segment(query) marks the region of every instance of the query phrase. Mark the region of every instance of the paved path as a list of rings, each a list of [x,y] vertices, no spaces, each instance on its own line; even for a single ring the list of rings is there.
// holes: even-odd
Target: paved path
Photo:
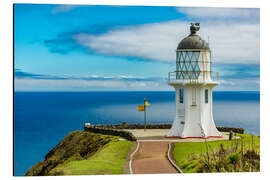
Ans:
[[[139,174],[148,174],[171,173],[178,173],[182,171],[179,168],[177,171],[167,158],[168,143],[179,142],[204,142],[206,139],[192,138],[188,139],[170,138],[166,138],[164,137],[168,129],[148,129],[145,131],[142,129],[125,129],[130,132],[137,138],[139,145],[133,148],[136,149],[131,151],[124,169],[124,173]],[[210,141],[223,140],[228,139],[228,135],[224,133],[222,138],[212,138],[206,140]],[[239,138],[238,136],[234,138]],[[175,164],[174,162],[171,163]]]
[[[139,144],[139,148],[135,154],[134,155],[131,167],[133,172],[133,174],[149,174],[170,173],[179,173],[172,165],[167,158],[168,142],[162,142],[140,141]]]

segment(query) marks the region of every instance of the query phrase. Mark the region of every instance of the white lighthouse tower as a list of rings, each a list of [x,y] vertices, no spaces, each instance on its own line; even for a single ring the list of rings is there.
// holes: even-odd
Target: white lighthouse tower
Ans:
[[[179,44],[176,51],[176,71],[172,72],[169,72],[168,84],[174,87],[175,91],[176,116],[171,129],[167,132],[166,137],[174,137],[185,138],[198,137],[202,138],[217,137],[222,137],[220,132],[216,128],[213,118],[212,107],[212,89],[219,84],[218,79],[218,72],[211,72],[211,52],[208,43],[202,39],[197,33],[200,28],[200,23],[191,23],[190,30],[190,35],[183,39]]]

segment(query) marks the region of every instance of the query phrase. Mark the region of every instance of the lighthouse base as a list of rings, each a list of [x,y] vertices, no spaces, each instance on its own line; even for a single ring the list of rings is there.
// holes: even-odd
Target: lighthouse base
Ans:
[[[205,139],[212,138],[220,138],[224,137],[222,135],[217,129],[212,118],[208,119],[202,119],[202,117],[197,119],[193,119],[189,121],[188,121],[183,117],[176,117],[172,126],[170,130],[166,133],[165,137],[168,138],[180,138],[180,139],[197,138]],[[206,122],[204,123],[200,123],[200,121]],[[185,121],[183,120],[186,120],[186,122],[185,123],[181,123]]]
[[[217,138],[222,137],[222,134],[218,131],[216,127],[213,119],[212,106],[212,86],[206,84],[205,86],[196,85],[174,86],[175,90],[176,114],[174,121],[170,130],[166,133],[166,137],[176,137],[184,139],[187,138],[201,138],[205,139],[210,138]]]
[[[165,136],[165,138],[174,138],[185,139],[196,138],[203,139],[216,138],[223,138],[223,136],[214,136],[200,137],[188,137],[174,136]]]

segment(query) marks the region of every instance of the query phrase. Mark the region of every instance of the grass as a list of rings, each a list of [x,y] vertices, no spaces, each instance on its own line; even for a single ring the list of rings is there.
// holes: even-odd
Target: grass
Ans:
[[[51,175],[88,175],[111,174],[122,174],[123,168],[127,155],[134,143],[135,142],[127,141],[122,141],[114,140],[105,145],[102,149],[97,152],[92,156],[84,160],[80,160],[70,161],[59,165],[50,172]]]
[[[25,175],[28,176],[37,176],[60,175],[76,175],[99,174],[121,174],[126,157],[132,146],[133,142],[125,140],[120,142],[119,136],[106,135],[84,131],[72,131],[60,141],[58,145],[57,145],[47,153],[44,160],[38,163],[29,169]]]
[[[206,154],[212,156],[207,158],[210,159],[214,157],[215,158],[213,154],[219,150],[222,144],[223,148],[226,149],[232,149],[232,148],[240,146],[240,145],[242,141],[243,147],[242,146],[244,153],[248,150],[255,150],[258,154],[260,151],[260,138],[256,136],[252,136],[248,134],[238,134],[236,135],[241,137],[241,139],[231,140],[233,141],[223,140],[218,141],[202,142],[187,142],[175,143],[173,153],[174,153],[174,157],[177,162],[178,166],[182,169],[184,173],[192,173],[199,172],[201,167],[198,165],[202,162],[200,161],[207,159],[205,155]],[[228,156],[231,158],[231,159],[238,156],[232,154]]]

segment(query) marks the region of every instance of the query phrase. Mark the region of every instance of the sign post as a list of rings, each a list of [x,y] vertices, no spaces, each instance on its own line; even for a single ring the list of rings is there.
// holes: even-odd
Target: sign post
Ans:
[[[146,103],[145,105],[146,99],[144,97],[144,131],[146,131]]]
[[[138,111],[144,111],[144,132],[146,129],[146,106],[149,106],[151,104],[147,102],[145,98],[144,99],[144,105],[138,105],[137,107]]]

